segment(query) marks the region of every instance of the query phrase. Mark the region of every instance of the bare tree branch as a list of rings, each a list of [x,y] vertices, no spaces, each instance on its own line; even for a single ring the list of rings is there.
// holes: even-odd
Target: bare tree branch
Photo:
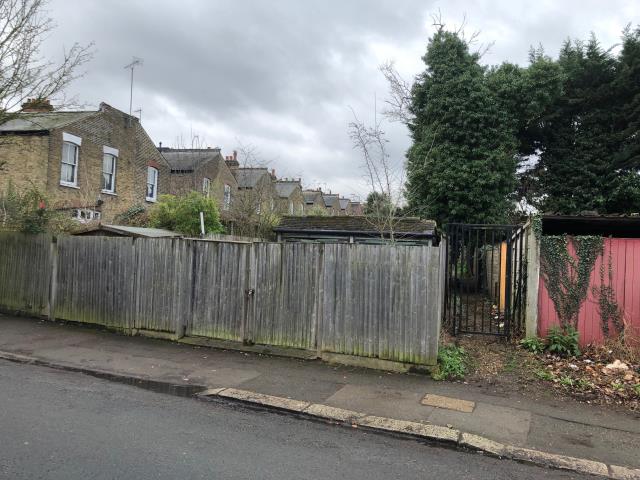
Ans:
[[[77,69],[93,57],[93,44],[82,46],[76,43],[67,50],[63,50],[62,59],[59,63],[41,58],[40,51],[42,43],[46,36],[54,27],[52,20],[43,15],[45,0],[0,0],[0,122],[6,121],[14,110],[29,98],[48,99],[55,102],[66,87],[75,79],[82,75]],[[65,106],[58,104],[58,108]]]
[[[381,113],[391,121],[398,121],[407,125],[413,121],[414,117],[410,110],[412,97],[411,96],[411,85],[405,80],[401,76],[396,69],[393,61],[387,61],[379,66],[379,70],[388,82],[390,98],[385,101],[387,108]]]
[[[377,122],[372,126],[365,125],[352,109],[354,120],[349,123],[348,132],[354,148],[361,152],[366,179],[371,191],[370,197],[373,201],[368,204],[367,218],[383,239],[388,235],[391,241],[395,241],[395,226],[397,222],[396,213],[403,199],[402,188],[404,181],[402,168],[396,168],[387,151],[388,141],[385,136],[385,132],[381,128],[381,122]]]

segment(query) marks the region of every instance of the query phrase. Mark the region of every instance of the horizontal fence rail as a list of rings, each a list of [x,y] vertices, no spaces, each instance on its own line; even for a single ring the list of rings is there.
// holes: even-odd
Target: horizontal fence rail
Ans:
[[[48,236],[32,236],[3,232],[0,236],[0,309],[127,330],[146,330],[169,333],[178,336],[195,336],[343,354],[426,365],[435,364],[443,300],[444,259],[440,248],[423,246],[286,243],[233,243],[178,239],[156,239],[101,237],[61,237],[56,241]]]

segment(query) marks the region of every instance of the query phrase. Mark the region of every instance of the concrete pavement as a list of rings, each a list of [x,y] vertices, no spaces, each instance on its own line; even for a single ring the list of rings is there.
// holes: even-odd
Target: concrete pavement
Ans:
[[[495,392],[489,387],[471,387],[467,385],[433,381],[423,375],[382,373],[370,370],[323,364],[319,362],[271,357],[239,352],[217,350],[137,337],[129,337],[90,328],[0,315],[0,350],[30,356],[63,365],[95,369],[180,384],[198,384],[210,387],[236,387],[241,389],[397,419],[451,427],[511,445],[635,468],[640,467],[636,446],[640,443],[640,420],[637,415],[569,401],[564,402],[541,391],[538,396],[528,398],[506,392]],[[473,402],[471,411],[432,406],[421,403],[427,393]]]

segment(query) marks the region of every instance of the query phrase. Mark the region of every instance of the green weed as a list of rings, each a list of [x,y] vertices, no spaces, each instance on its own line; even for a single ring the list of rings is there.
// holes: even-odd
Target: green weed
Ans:
[[[434,380],[455,379],[463,378],[467,370],[467,355],[464,349],[452,344],[440,346],[438,357],[438,370],[431,375]]]
[[[547,348],[550,352],[564,357],[571,356],[579,356],[581,352],[580,351],[578,342],[579,340],[579,333],[573,326],[567,326],[564,330],[557,326],[554,326],[549,329],[547,336]]]
[[[545,348],[545,344],[543,340],[538,337],[530,337],[524,339],[520,341],[520,345],[527,350],[528,350],[535,354],[540,354],[544,352]]]

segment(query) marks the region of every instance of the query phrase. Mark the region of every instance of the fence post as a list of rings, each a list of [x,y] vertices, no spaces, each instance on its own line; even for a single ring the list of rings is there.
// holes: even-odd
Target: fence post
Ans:
[[[530,223],[527,229],[527,269],[526,304],[525,327],[526,337],[532,337],[537,335],[538,331],[538,298],[539,286],[540,264],[540,244],[533,227]]]
[[[241,335],[243,344],[252,344],[252,326],[254,322],[254,315],[255,301],[254,303],[256,285],[255,284],[255,265],[256,251],[261,245],[257,243],[252,243],[246,246],[247,254],[245,269],[244,309],[241,326]]]
[[[324,258],[325,244],[320,244],[319,248],[317,276],[318,277],[317,284],[316,315],[314,329],[314,337],[317,358],[321,358],[322,352],[322,345],[324,318],[324,279],[325,271]]]
[[[58,256],[57,238],[54,235],[51,239],[50,248],[51,270],[49,286],[49,293],[48,316],[49,321],[55,321],[57,282]]]

